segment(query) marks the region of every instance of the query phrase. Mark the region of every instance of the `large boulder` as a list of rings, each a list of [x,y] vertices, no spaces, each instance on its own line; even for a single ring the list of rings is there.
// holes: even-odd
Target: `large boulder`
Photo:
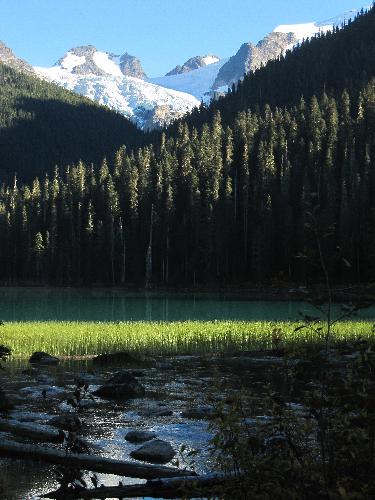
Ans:
[[[164,464],[170,461],[175,456],[176,452],[168,442],[161,440],[157,439],[152,441],[147,442],[139,448],[131,452],[130,455],[131,457],[136,459],[153,463]]]
[[[134,398],[143,397],[145,393],[145,389],[142,384],[139,383],[137,379],[127,372],[117,372],[108,382],[97,389],[93,394],[102,398],[113,399],[129,399]]]
[[[59,363],[59,359],[45,352],[41,351],[37,352],[34,352],[28,361],[32,364],[34,364],[55,365]]]
[[[125,436],[125,440],[132,443],[139,443],[153,440],[157,437],[156,433],[150,431],[132,430],[134,431],[129,431]]]

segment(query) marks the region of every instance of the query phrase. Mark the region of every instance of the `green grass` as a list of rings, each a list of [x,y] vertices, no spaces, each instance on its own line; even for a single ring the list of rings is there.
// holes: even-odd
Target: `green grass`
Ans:
[[[19,357],[29,356],[33,351],[42,350],[59,356],[78,356],[125,350],[131,351],[140,355],[149,354],[153,355],[190,354],[247,349],[268,348],[272,346],[272,332],[277,328],[281,328],[281,337],[283,345],[292,345],[304,343],[315,343],[323,340],[317,334],[305,329],[294,332],[299,323],[285,322],[261,322],[217,321],[211,322],[189,321],[187,322],[129,322],[125,323],[69,322],[12,322],[0,327],[0,343],[12,348],[14,356]],[[349,321],[336,324],[333,331],[333,339],[337,340],[375,337],[372,328],[373,322],[359,321]]]

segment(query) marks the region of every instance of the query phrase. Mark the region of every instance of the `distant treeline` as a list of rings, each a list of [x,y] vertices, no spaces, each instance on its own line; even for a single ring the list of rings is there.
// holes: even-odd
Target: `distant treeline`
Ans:
[[[306,103],[302,98],[297,106],[287,109],[264,107],[261,113],[239,112],[232,127],[223,127],[219,111],[210,126],[205,124],[200,131],[181,123],[176,138],[163,136],[157,148],[146,147],[128,155],[124,147],[119,149],[111,166],[105,160],[98,171],[82,162],[28,185],[3,186],[0,192],[0,281],[11,283],[29,280],[59,284],[142,284],[146,282],[162,284],[239,283],[275,278],[300,281],[321,279],[318,246],[330,257],[327,263],[334,280],[374,280],[375,274],[375,79],[357,96],[344,91],[338,99],[324,95]]]

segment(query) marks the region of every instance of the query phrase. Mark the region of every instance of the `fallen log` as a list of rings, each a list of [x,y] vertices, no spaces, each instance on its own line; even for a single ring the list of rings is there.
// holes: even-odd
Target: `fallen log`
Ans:
[[[0,431],[12,433],[12,434],[41,442],[45,442],[60,443],[64,441],[65,435],[63,431],[39,424],[27,422],[21,422],[17,420],[9,420],[0,418]]]
[[[194,472],[166,466],[160,466],[148,464],[138,464],[134,462],[124,461],[92,455],[82,454],[66,453],[63,451],[26,444],[16,443],[6,440],[0,440],[0,455],[9,458],[24,459],[29,460],[46,462],[51,464],[62,465],[79,469],[106,473],[135,478],[147,479],[151,479],[163,477],[181,477],[194,475]]]
[[[128,485],[123,485],[107,487],[102,486],[97,488],[89,489],[79,489],[68,492],[64,489],[48,493],[41,497],[44,498],[61,500],[92,499],[121,498],[149,497],[158,498],[194,498],[208,491],[213,492],[214,487],[218,487],[229,480],[234,480],[236,476],[217,473],[212,473],[207,475],[197,476],[189,476],[182,478],[162,478],[147,481],[145,484]]]

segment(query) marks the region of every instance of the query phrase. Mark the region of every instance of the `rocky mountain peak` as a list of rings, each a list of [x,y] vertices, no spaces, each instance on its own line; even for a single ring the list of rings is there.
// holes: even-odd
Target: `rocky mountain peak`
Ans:
[[[213,55],[209,54],[204,56],[196,56],[189,59],[181,66],[179,64],[164,76],[170,76],[178,74],[186,73],[194,70],[220,61],[220,57]]]
[[[234,56],[230,57],[226,64],[223,65],[220,69],[213,85],[214,90],[218,89],[221,87],[230,87],[234,83],[241,79],[244,75],[251,67],[252,58],[255,47],[252,43],[244,43]]]
[[[124,76],[128,76],[138,78],[145,80],[147,76],[142,67],[140,60],[136,57],[131,55],[126,52],[119,58],[119,65],[120,69]]]
[[[74,74],[81,75],[87,75],[104,76],[108,73],[104,69],[99,66],[95,60],[95,55],[99,53],[95,47],[91,45],[85,45],[72,48],[61,58],[59,59],[55,65]]]
[[[294,45],[298,41],[296,36],[293,32],[286,33],[278,32],[274,32],[269,34],[261,40],[255,46],[251,43],[244,43],[235,55],[230,58],[227,63],[222,66],[217,76],[213,86],[214,90],[224,87],[229,87],[234,83],[243,78],[246,73],[253,71],[259,68],[270,60],[278,57]]]
[[[77,56],[89,56],[87,57],[93,56],[93,54],[98,51],[97,50],[95,46],[91,45],[82,45],[84,46],[80,46],[72,48],[69,52],[70,52]]]
[[[9,66],[18,71],[34,74],[34,70],[32,66],[22,59],[18,58],[9,47],[8,47],[0,40],[0,62]]]
[[[127,53],[120,56],[112,53],[100,51],[92,45],[85,45],[72,48],[54,65],[73,74],[79,75],[104,76],[117,76],[115,77],[129,76],[143,79],[147,78],[139,60],[135,57]]]

